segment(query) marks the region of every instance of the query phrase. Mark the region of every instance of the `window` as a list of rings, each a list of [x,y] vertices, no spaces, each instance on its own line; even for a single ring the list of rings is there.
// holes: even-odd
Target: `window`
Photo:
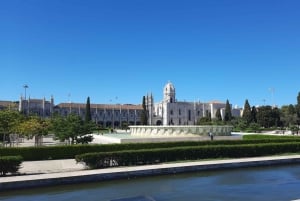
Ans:
[[[191,110],[188,110],[188,120],[191,121]]]
[[[172,111],[171,109],[170,114],[173,115],[173,110]]]
[[[181,115],[181,109],[179,109],[179,115]]]

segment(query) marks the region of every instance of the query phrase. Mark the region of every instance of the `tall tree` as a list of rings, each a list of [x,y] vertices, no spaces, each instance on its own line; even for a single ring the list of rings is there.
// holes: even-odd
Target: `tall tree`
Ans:
[[[278,108],[273,108],[270,106],[261,106],[263,107],[259,107],[257,114],[257,123],[261,126],[265,128],[269,128],[275,126],[280,126],[280,116]]]
[[[252,106],[251,111],[251,118],[253,123],[257,123],[257,110],[255,106]]]
[[[242,118],[245,120],[248,125],[252,122],[252,118],[251,109],[250,105],[247,99],[245,101],[243,112]]]
[[[92,118],[91,117],[90,102],[90,97],[87,98],[86,106],[85,121],[86,123],[91,122]]]
[[[224,121],[227,122],[231,121],[232,119],[231,107],[228,99],[227,98],[225,108],[225,112]]]
[[[297,117],[297,123],[299,127],[300,121],[300,92],[298,92],[297,100],[296,109],[295,107],[296,111]]]
[[[209,121],[213,120],[211,118],[211,112],[208,110],[206,110],[205,113],[205,119],[206,117],[208,121]]]
[[[216,115],[216,120],[218,121],[222,121],[221,111],[220,108],[218,108],[215,115]]]
[[[148,123],[148,114],[146,106],[146,98],[147,97],[143,96],[142,105],[141,120],[141,124],[143,125],[147,125]]]

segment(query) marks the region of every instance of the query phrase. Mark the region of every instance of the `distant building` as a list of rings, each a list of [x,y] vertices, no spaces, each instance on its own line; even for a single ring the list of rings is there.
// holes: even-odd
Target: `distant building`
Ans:
[[[92,120],[93,121],[102,126],[115,128],[116,127],[120,127],[123,125],[140,125],[140,120],[142,108],[142,105],[122,104],[90,104],[90,108],[91,112]],[[56,112],[63,116],[66,116],[72,113],[81,116],[84,120],[86,111],[86,104],[78,103],[59,103],[55,108],[55,112]]]
[[[28,99],[24,99],[21,95],[19,103],[19,111],[24,114],[27,115],[35,115],[46,118],[46,117],[50,117],[52,115],[54,106],[54,100],[53,95],[50,100],[51,101],[47,101],[45,98],[41,99],[32,99],[29,97]]]
[[[148,124],[151,125],[195,125],[200,118],[204,117],[208,114],[213,118],[215,118],[216,112],[220,108],[222,118],[224,118],[225,112],[224,113],[226,104],[218,101],[213,101],[205,103],[203,102],[196,102],[177,101],[176,97],[176,93],[174,85],[170,82],[168,82],[163,89],[163,101],[156,103],[154,103],[154,99],[152,94],[146,96],[146,106],[149,113]],[[240,116],[240,111],[236,111],[235,108],[232,112],[232,116]]]
[[[4,109],[12,110],[16,110],[17,112],[18,108],[18,104],[20,104],[16,101],[0,101],[0,110],[6,110]]]
[[[214,119],[219,108],[223,119],[224,117],[226,104],[218,101],[202,102],[196,102],[177,101],[175,87],[170,81],[163,87],[163,100],[154,104],[154,99],[152,94],[146,96],[146,108],[148,111],[148,125],[195,125],[200,118],[210,115]],[[17,110],[26,115],[31,114],[46,118],[51,117],[53,113],[57,113],[63,116],[66,116],[70,114],[78,114],[83,120],[85,117],[86,103],[61,103],[57,105],[54,105],[54,99],[52,95],[50,100],[42,99],[30,99],[32,98],[25,99],[21,96],[19,101],[0,101],[0,110],[5,109],[10,109]],[[121,127],[124,125],[140,125],[141,121],[142,105],[124,104],[90,104],[92,120],[103,127],[113,127],[111,128]],[[232,108],[232,116],[241,117],[241,109],[237,108]]]

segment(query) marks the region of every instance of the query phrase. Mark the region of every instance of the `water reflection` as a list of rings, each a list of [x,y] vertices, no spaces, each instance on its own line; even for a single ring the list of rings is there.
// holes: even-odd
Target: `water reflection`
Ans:
[[[105,201],[116,200],[120,201],[123,199],[141,199],[141,201],[151,200],[162,201],[179,201],[184,200],[195,201],[202,200],[206,201],[215,200],[229,201],[238,200],[246,200],[250,201],[265,200],[294,200],[300,198],[300,193],[299,189],[300,183],[300,165],[291,165],[289,166],[283,166],[239,169],[220,171],[207,171],[195,173],[160,176],[122,180],[109,181],[94,183],[75,185],[60,186],[48,188],[25,190],[3,193],[0,194],[0,200],[15,201],[41,201],[39,200],[52,201],[56,200],[73,201],[81,200],[88,201]]]

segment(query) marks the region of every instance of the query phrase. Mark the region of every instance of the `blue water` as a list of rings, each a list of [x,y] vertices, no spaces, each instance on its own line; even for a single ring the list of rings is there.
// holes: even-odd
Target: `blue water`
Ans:
[[[0,193],[0,200],[15,201],[80,201],[108,201],[112,200],[125,201],[144,201],[148,200],[165,201],[221,201],[232,201],[239,200],[256,201],[263,200],[279,201],[300,199],[300,165],[291,165],[287,166],[282,166],[238,169],[219,171],[208,171],[193,173],[150,177],[125,180],[117,180],[86,184],[62,186],[26,190],[12,191],[4,193]]]

